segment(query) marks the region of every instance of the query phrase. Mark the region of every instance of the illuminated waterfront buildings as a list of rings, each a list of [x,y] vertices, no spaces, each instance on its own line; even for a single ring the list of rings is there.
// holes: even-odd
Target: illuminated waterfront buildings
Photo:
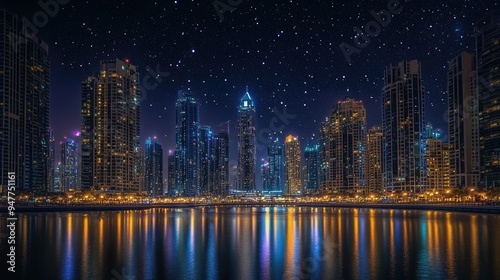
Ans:
[[[279,141],[277,137],[272,144],[267,148],[267,158],[269,165],[269,174],[268,182],[263,190],[267,192],[277,194],[281,194],[284,190],[285,181],[284,168],[285,165],[284,160],[283,145]]]
[[[315,193],[319,191],[319,145],[307,145],[304,152],[305,163],[303,171],[303,188],[306,193]]]
[[[60,177],[61,191],[66,192],[73,190],[79,190],[80,185],[79,174],[79,149],[77,140],[65,138],[61,143],[61,162]]]
[[[140,104],[139,106],[140,94],[136,67],[125,60],[116,59],[114,60],[101,62],[100,73],[89,77],[82,84],[82,171],[85,175],[82,183],[83,189],[102,189],[112,191],[128,192],[139,191],[141,178],[139,167]]]
[[[147,138],[145,145],[145,172],[144,176],[145,182],[145,189],[149,195],[156,196],[163,195],[163,150],[161,145],[156,141],[156,137],[152,138]]]
[[[452,187],[468,187],[479,186],[480,179],[479,172],[479,130],[477,86],[474,55],[463,51],[460,55],[452,59],[449,64],[448,77],[448,128],[450,152],[450,178]]]
[[[384,73],[384,86],[382,90],[382,110],[384,146],[384,181],[389,191],[397,191],[395,190],[418,192],[425,187],[425,153],[424,120],[425,109],[424,88],[421,75],[420,63],[416,60],[402,61],[397,64],[388,66]]]
[[[198,148],[199,142],[199,136],[198,132],[200,124],[199,117],[199,104],[197,99],[189,92],[180,90],[178,93],[176,105],[176,136],[175,165],[176,187],[175,193],[187,196],[197,196],[199,193],[199,152]]]
[[[500,46],[500,10],[497,9],[492,11],[478,22],[475,26],[477,72],[477,81],[479,104],[479,121],[480,153],[481,179],[483,187],[500,187]]]
[[[237,190],[245,192],[251,192],[255,191],[255,178],[256,156],[256,145],[255,141],[256,133],[256,129],[254,123],[255,106],[247,88],[246,92],[241,99],[238,109],[238,161],[237,184]]]
[[[299,195],[303,194],[303,191],[300,173],[301,169],[301,154],[300,143],[297,136],[290,135],[286,137],[284,146],[285,152],[285,189],[284,194],[289,195]]]
[[[381,126],[374,126],[368,130],[366,144],[366,155],[365,159],[366,167],[366,171],[365,177],[367,185],[367,189],[371,192],[383,190],[384,186],[383,175],[383,132]]]
[[[0,52],[2,56],[0,60],[0,169],[1,178],[0,190],[7,190],[8,173],[12,172],[16,174],[17,189],[38,193],[48,192],[49,116],[49,101],[50,89],[48,49],[48,45],[32,34],[28,34],[22,19],[16,15],[0,8]]]
[[[331,116],[326,119],[320,132],[320,144],[325,146],[322,157],[323,164],[322,168],[326,169],[321,185],[323,193],[328,194],[343,192],[356,192],[365,190],[365,152],[366,130],[366,112],[362,101],[355,100],[350,98],[346,98],[338,102],[337,107],[332,112]]]

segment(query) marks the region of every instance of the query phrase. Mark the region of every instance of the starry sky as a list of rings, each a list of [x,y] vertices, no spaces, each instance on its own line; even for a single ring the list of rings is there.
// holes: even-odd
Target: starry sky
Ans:
[[[400,0],[403,8],[359,54],[353,54],[351,64],[348,64],[339,46],[343,42],[353,45],[354,27],[364,27],[373,18],[369,11],[387,9],[388,0],[343,1],[293,0],[262,1],[250,0],[232,1],[220,0],[224,5],[230,2],[238,4],[219,16],[211,0],[200,1],[168,0],[157,1],[69,0],[36,34],[48,43],[51,65],[51,123],[57,141],[80,129],[80,82],[87,76],[97,71],[101,60],[118,58],[125,59],[138,66],[141,75],[146,75],[147,67],[161,72],[156,89],[148,90],[142,101],[141,141],[150,136],[157,136],[165,151],[175,147],[175,100],[178,89],[190,90],[201,100],[201,124],[210,125],[216,133],[225,121],[231,120],[231,159],[236,161],[236,132],[237,106],[247,87],[255,102],[257,132],[269,127],[274,114],[273,109],[295,115],[277,134],[282,140],[288,134],[299,135],[302,146],[316,142],[320,124],[334,107],[337,101],[347,96],[363,100],[367,110],[368,127],[381,123],[381,91],[385,66],[407,59],[421,60],[423,78],[426,89],[426,119],[437,128],[447,131],[446,110],[446,85],[448,61],[462,51],[474,51],[473,27],[476,22],[490,10],[500,6],[495,0],[411,1]],[[1,5],[29,19],[41,9],[36,0],[22,0]],[[259,161],[265,154],[265,150],[258,150]]]

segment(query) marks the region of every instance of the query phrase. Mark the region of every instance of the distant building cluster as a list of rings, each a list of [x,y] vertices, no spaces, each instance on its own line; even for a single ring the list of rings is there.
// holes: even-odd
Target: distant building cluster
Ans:
[[[59,142],[59,149],[49,125],[49,102],[50,90],[48,46],[36,37],[27,36],[21,18],[7,11],[0,9],[0,49],[5,59],[0,62],[0,155],[1,188],[6,190],[8,172],[15,172],[21,189],[36,193],[98,190],[113,192],[142,192],[152,196],[225,196],[232,194],[296,195],[389,192],[396,191],[416,193],[454,188],[479,187],[483,188],[500,187],[500,11],[493,11],[475,25],[476,53],[463,52],[450,60],[447,78],[448,108],[448,139],[426,120],[425,89],[421,65],[418,60],[407,60],[387,66],[383,74],[382,103],[382,123],[368,129],[366,109],[362,101],[347,97],[339,101],[320,125],[318,143],[308,143],[303,148],[298,135],[290,135],[283,139],[274,138],[266,148],[267,156],[257,165],[255,116],[257,109],[247,87],[237,108],[237,163],[229,166],[230,121],[224,122],[216,132],[200,121],[200,102],[192,92],[179,90],[175,107],[175,144],[164,157],[164,149],[154,136],[147,139],[143,146],[140,142],[140,105],[141,95],[137,67],[126,60],[101,61],[99,72],[88,76],[81,84],[81,131]]]

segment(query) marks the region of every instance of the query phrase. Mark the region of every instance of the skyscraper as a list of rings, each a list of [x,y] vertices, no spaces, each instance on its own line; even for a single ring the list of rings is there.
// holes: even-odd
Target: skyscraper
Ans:
[[[315,193],[319,191],[319,145],[307,145],[305,149],[304,155],[305,159],[304,174],[304,190],[309,193]]]
[[[322,192],[329,194],[341,192],[352,191],[356,192],[361,191],[365,191],[365,170],[366,112],[362,102],[349,98],[343,100],[339,101],[336,108],[324,124],[326,131],[326,160],[327,168],[326,181],[322,186]]]
[[[0,60],[0,118],[0,172],[1,176],[0,189],[5,191],[8,184],[7,172],[15,172],[18,190],[28,190],[37,193],[42,193],[48,191],[48,168],[47,164],[49,149],[49,100],[50,90],[48,48],[47,44],[32,35],[28,34],[21,18],[10,12],[0,9],[0,52],[3,56]]]
[[[137,68],[126,60],[114,60],[101,62],[100,74],[88,77],[82,84],[82,149],[83,155],[82,170],[85,174],[83,181],[83,188],[88,189],[92,188],[124,192],[139,192],[142,179],[139,168],[140,144],[139,140],[140,132],[140,94],[138,82]]]
[[[145,182],[145,188],[148,194],[149,195],[154,196],[163,195],[163,153],[162,146],[156,141],[156,137],[152,138],[147,138],[145,145],[145,176],[144,174]]]
[[[79,159],[79,153],[78,142],[73,139],[65,138],[63,142],[61,142],[61,168],[60,173],[61,181],[61,189],[63,192],[67,192],[70,190],[77,190],[80,188],[79,181],[79,165],[78,167]]]
[[[448,73],[448,130],[449,134],[451,183],[451,187],[466,187],[479,186],[479,129],[478,108],[477,87],[474,55],[463,51],[461,54],[450,61]]]
[[[198,148],[199,142],[198,130],[200,125],[199,118],[199,104],[197,100],[191,93],[180,90],[178,94],[176,105],[176,160],[175,164],[176,172],[176,193],[182,194],[186,196],[197,196],[199,192],[199,152]]]
[[[279,194],[284,191],[285,178],[284,169],[285,164],[284,161],[284,156],[283,145],[279,141],[277,137],[272,144],[268,147],[267,151],[269,166],[269,180],[266,186],[268,188],[263,191]]]
[[[256,131],[254,123],[254,119],[255,107],[248,91],[248,86],[246,92],[241,99],[238,109],[238,187],[237,185],[238,190],[248,192],[255,191],[255,177],[256,155],[256,145],[255,141]]]
[[[206,195],[211,194],[213,190],[213,146],[213,132],[209,126],[200,126],[198,132],[199,133],[198,138],[198,146],[200,165],[199,175],[200,177],[200,193]]]
[[[163,191],[169,195],[176,195],[176,186],[175,165],[175,158],[174,151],[170,150],[169,150],[167,158],[167,179],[166,190]]]
[[[382,90],[382,107],[384,144],[384,181],[389,191],[397,190],[418,192],[425,187],[425,137],[423,136],[425,107],[424,88],[421,76],[420,64],[417,60],[401,61],[398,65],[390,65],[384,72],[384,86]]]
[[[225,196],[229,194],[229,136],[228,132],[221,131],[214,137],[213,154],[213,190],[212,195]]]
[[[267,191],[269,188],[268,183],[269,185],[269,175],[270,167],[269,163],[264,161],[265,162],[261,164],[260,169],[260,177],[261,181],[262,191]]]
[[[48,180],[48,191],[51,192],[55,192],[55,164],[56,166],[55,157],[55,138],[53,135],[53,131],[51,128],[49,131],[49,148],[47,164]]]
[[[438,130],[433,130],[431,125],[429,124],[426,129],[426,164],[427,186],[430,191],[441,191],[450,187],[450,172],[449,147],[448,143],[443,143],[441,136],[441,132]]]
[[[383,132],[381,126],[374,126],[370,128],[367,134],[366,155],[365,159],[367,172],[365,176],[367,184],[368,191],[372,192],[376,191],[380,191],[384,189],[383,172]]]
[[[480,146],[480,155],[481,177],[482,185],[486,187],[500,187],[500,111],[499,107],[500,101],[500,50],[499,46],[500,38],[500,10],[493,10],[475,25],[477,74],[478,79],[477,81],[479,104],[479,124]]]
[[[297,136],[288,135],[286,138],[284,146],[285,148],[285,195],[298,195],[303,194],[303,191],[301,179],[301,154],[300,143]]]

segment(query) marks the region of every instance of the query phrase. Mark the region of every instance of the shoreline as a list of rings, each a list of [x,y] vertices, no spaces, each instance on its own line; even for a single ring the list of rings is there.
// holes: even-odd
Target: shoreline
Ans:
[[[313,207],[336,208],[352,208],[375,209],[412,210],[429,211],[456,212],[460,212],[482,214],[500,214],[500,206],[460,205],[426,204],[366,204],[344,203],[222,203],[224,204],[217,203],[213,204],[166,204],[144,205],[76,205],[68,206],[64,205],[48,206],[44,205],[38,206],[15,206],[16,213],[31,212],[75,212],[116,211],[139,210],[146,210],[156,208],[180,209],[187,208],[212,207],[275,207],[279,206],[288,207]],[[7,206],[2,205],[0,208],[0,213],[7,212]]]

